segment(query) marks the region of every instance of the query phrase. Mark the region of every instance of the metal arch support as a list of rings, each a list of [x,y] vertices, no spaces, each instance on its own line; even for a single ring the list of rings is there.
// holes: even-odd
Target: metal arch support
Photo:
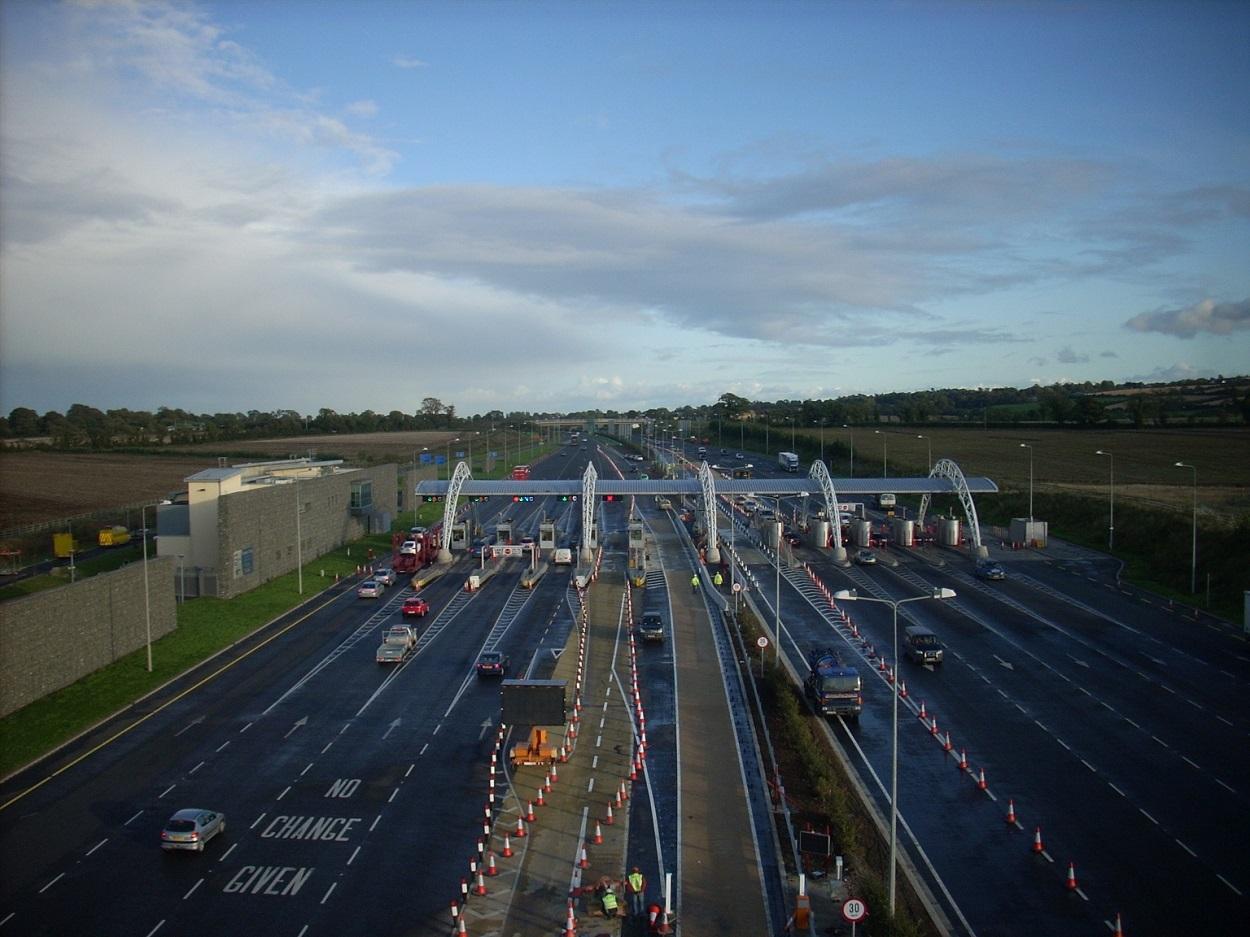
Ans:
[[[834,561],[841,564],[847,562],[847,552],[842,542],[842,525],[838,499],[826,466],[822,461],[813,461],[808,475],[820,484],[823,496],[832,519],[834,543],[832,554]]]
[[[598,479],[598,475],[593,463],[588,463],[586,470],[582,478],[582,537],[581,560],[589,563],[593,558],[593,550],[591,540],[594,518],[596,483]]]
[[[967,523],[971,530],[974,555],[978,557],[988,557],[988,552],[981,542],[978,518],[972,496],[967,486],[963,472],[953,460],[941,459],[935,464],[930,472],[929,478],[944,478],[951,482],[961,502]],[[923,528],[930,497],[926,492],[922,497],[918,514],[918,526]]]
[[[703,461],[700,465],[698,474],[702,495],[702,504],[704,519],[704,527],[707,534],[707,541],[706,559],[709,564],[716,564],[720,563],[719,540],[719,533],[716,503],[716,493],[714,479],[710,468],[707,462]]]
[[[439,563],[450,563],[452,559],[449,545],[457,507],[458,498],[464,482],[471,478],[470,468],[461,460],[456,466],[448,486],[445,502],[441,541],[438,557]]]

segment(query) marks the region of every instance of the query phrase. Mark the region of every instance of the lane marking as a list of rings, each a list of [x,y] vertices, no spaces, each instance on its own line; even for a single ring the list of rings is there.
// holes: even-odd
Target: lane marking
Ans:
[[[235,842],[219,857],[218,862],[224,862],[227,858],[234,850],[239,845],[238,842]]]
[[[1118,794],[1123,797],[1127,797],[1127,795],[1113,783],[1109,782],[1108,781],[1108,785]]]
[[[381,819],[382,814],[378,814],[377,816],[369,828],[369,832],[373,832]]]
[[[304,776],[308,771],[312,769],[314,763],[310,763],[300,772],[300,777]]]
[[[251,824],[250,829],[255,829],[264,819],[267,815],[266,811],[261,813],[255,821]]]
[[[1198,858],[1196,852],[1183,842],[1178,839],[1176,839],[1177,844],[1194,858]]]
[[[189,775],[194,773],[204,766],[205,762],[201,761],[194,767],[188,772]]]
[[[47,883],[44,887],[39,890],[39,893],[42,894],[50,888],[66,874],[62,872],[57,875],[57,876]]]
[[[1183,760],[1189,764],[1196,769],[1203,770],[1199,765],[1186,756],[1181,756]]]
[[[319,903],[324,905],[336,887],[337,882],[332,883]]]
[[[140,810],[122,825],[127,827],[132,822],[142,815],[144,811]]]
[[[407,778],[410,776],[415,767],[415,763],[409,765],[409,767],[405,773],[404,777]]]
[[[291,787],[289,784],[276,798],[280,802],[289,791],[290,791]]]
[[[222,751],[230,744],[230,740],[227,740],[220,746],[215,750],[218,754]]]
[[[591,777],[588,783],[587,791],[588,793],[593,791],[595,783],[595,777]]]
[[[1222,786],[1226,789],[1231,793],[1236,794],[1237,792],[1235,789],[1220,779],[1215,777],[1216,782]]]
[[[1071,747],[1062,739],[1055,735],[1055,740],[1066,750],[1071,751]]]
[[[387,803],[392,803],[399,792],[399,787],[395,787],[388,798]]]
[[[1243,896],[1243,892],[1226,879],[1223,875],[1217,873],[1217,878],[1239,896]]]
[[[2,927],[11,919],[15,916],[16,912],[11,912],[3,918],[0,922],[0,927]]]
[[[158,932],[165,923],[165,919],[163,919],[150,931],[149,931],[146,937],[151,937]]]
[[[176,783],[170,785],[163,793],[159,795],[158,799],[163,798],[176,787]]]
[[[1159,821],[1153,817],[1153,816],[1143,809],[1139,807],[1139,812],[1154,824],[1157,825]]]
[[[320,752],[320,754],[325,754],[331,747],[334,743],[334,740],[332,740],[326,744]]]
[[[85,856],[89,856],[92,854],[106,843],[108,842],[108,838],[106,837],[86,852]]]
[[[239,734],[245,733],[253,724],[253,722],[249,722],[241,728]]]
[[[346,864],[350,866],[353,862],[362,847],[357,846],[353,851]]]
[[[1098,773],[1096,768],[1082,757],[1081,761],[1090,771],[1094,773]]]
[[[201,877],[183,896],[184,901],[190,898],[193,893],[202,885],[205,879]]]
[[[419,756],[424,754],[429,746],[428,742],[424,744],[419,752]]]
[[[1160,745],[1166,748],[1171,747],[1164,741],[1156,736],[1153,735],[1150,737]]]

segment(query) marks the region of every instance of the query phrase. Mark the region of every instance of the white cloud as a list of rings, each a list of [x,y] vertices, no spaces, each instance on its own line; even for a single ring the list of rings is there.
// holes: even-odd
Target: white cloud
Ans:
[[[396,55],[391,60],[393,65],[398,68],[408,70],[428,67],[428,63],[420,59],[411,56],[403,55]]]
[[[354,117],[367,118],[375,117],[379,111],[379,107],[376,102],[369,100],[358,100],[348,104],[344,109],[347,114]]]
[[[1085,363],[1089,361],[1089,356],[1085,354],[1077,353],[1069,344],[1059,349],[1056,353],[1056,360],[1061,363],[1067,364],[1080,363]]]
[[[1250,329],[1250,298],[1235,302],[1217,302],[1208,298],[1190,306],[1176,309],[1163,309],[1137,315],[1125,322],[1125,327],[1140,332],[1157,332],[1184,338],[1195,338],[1200,332],[1215,335],[1230,335],[1234,330]]]

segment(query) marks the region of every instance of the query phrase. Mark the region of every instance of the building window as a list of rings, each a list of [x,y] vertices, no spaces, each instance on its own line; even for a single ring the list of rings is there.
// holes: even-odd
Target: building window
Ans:
[[[367,481],[352,482],[351,489],[350,509],[354,511],[371,509],[373,504],[372,495],[372,481]]]

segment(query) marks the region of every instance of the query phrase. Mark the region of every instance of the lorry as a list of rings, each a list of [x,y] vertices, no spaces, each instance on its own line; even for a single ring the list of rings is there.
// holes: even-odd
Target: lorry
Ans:
[[[517,465],[512,469],[511,476],[512,480],[527,480],[530,478],[531,470],[529,465]]]
[[[892,493],[879,493],[876,500],[878,508],[884,510],[889,513],[893,513],[896,506],[896,496]]]
[[[818,712],[824,715],[841,715],[857,721],[863,705],[862,682],[857,670],[843,662],[837,653],[830,647],[812,649],[808,656],[809,672],[804,684],[805,692]]]
[[[435,561],[439,546],[439,530],[423,529],[415,529],[407,533],[397,532],[392,535],[392,550],[391,567],[396,574],[411,574]]]
[[[131,538],[130,531],[125,526],[115,525],[110,527],[102,529],[98,532],[98,544],[102,547],[108,547],[121,546],[129,543]]]
[[[403,661],[414,649],[416,645],[416,637],[413,629],[407,626],[392,626],[386,630],[382,643],[377,650],[376,659],[377,663],[398,663]]]
[[[799,468],[799,458],[796,453],[783,451],[778,453],[778,464],[781,469],[788,472],[798,472]]]

